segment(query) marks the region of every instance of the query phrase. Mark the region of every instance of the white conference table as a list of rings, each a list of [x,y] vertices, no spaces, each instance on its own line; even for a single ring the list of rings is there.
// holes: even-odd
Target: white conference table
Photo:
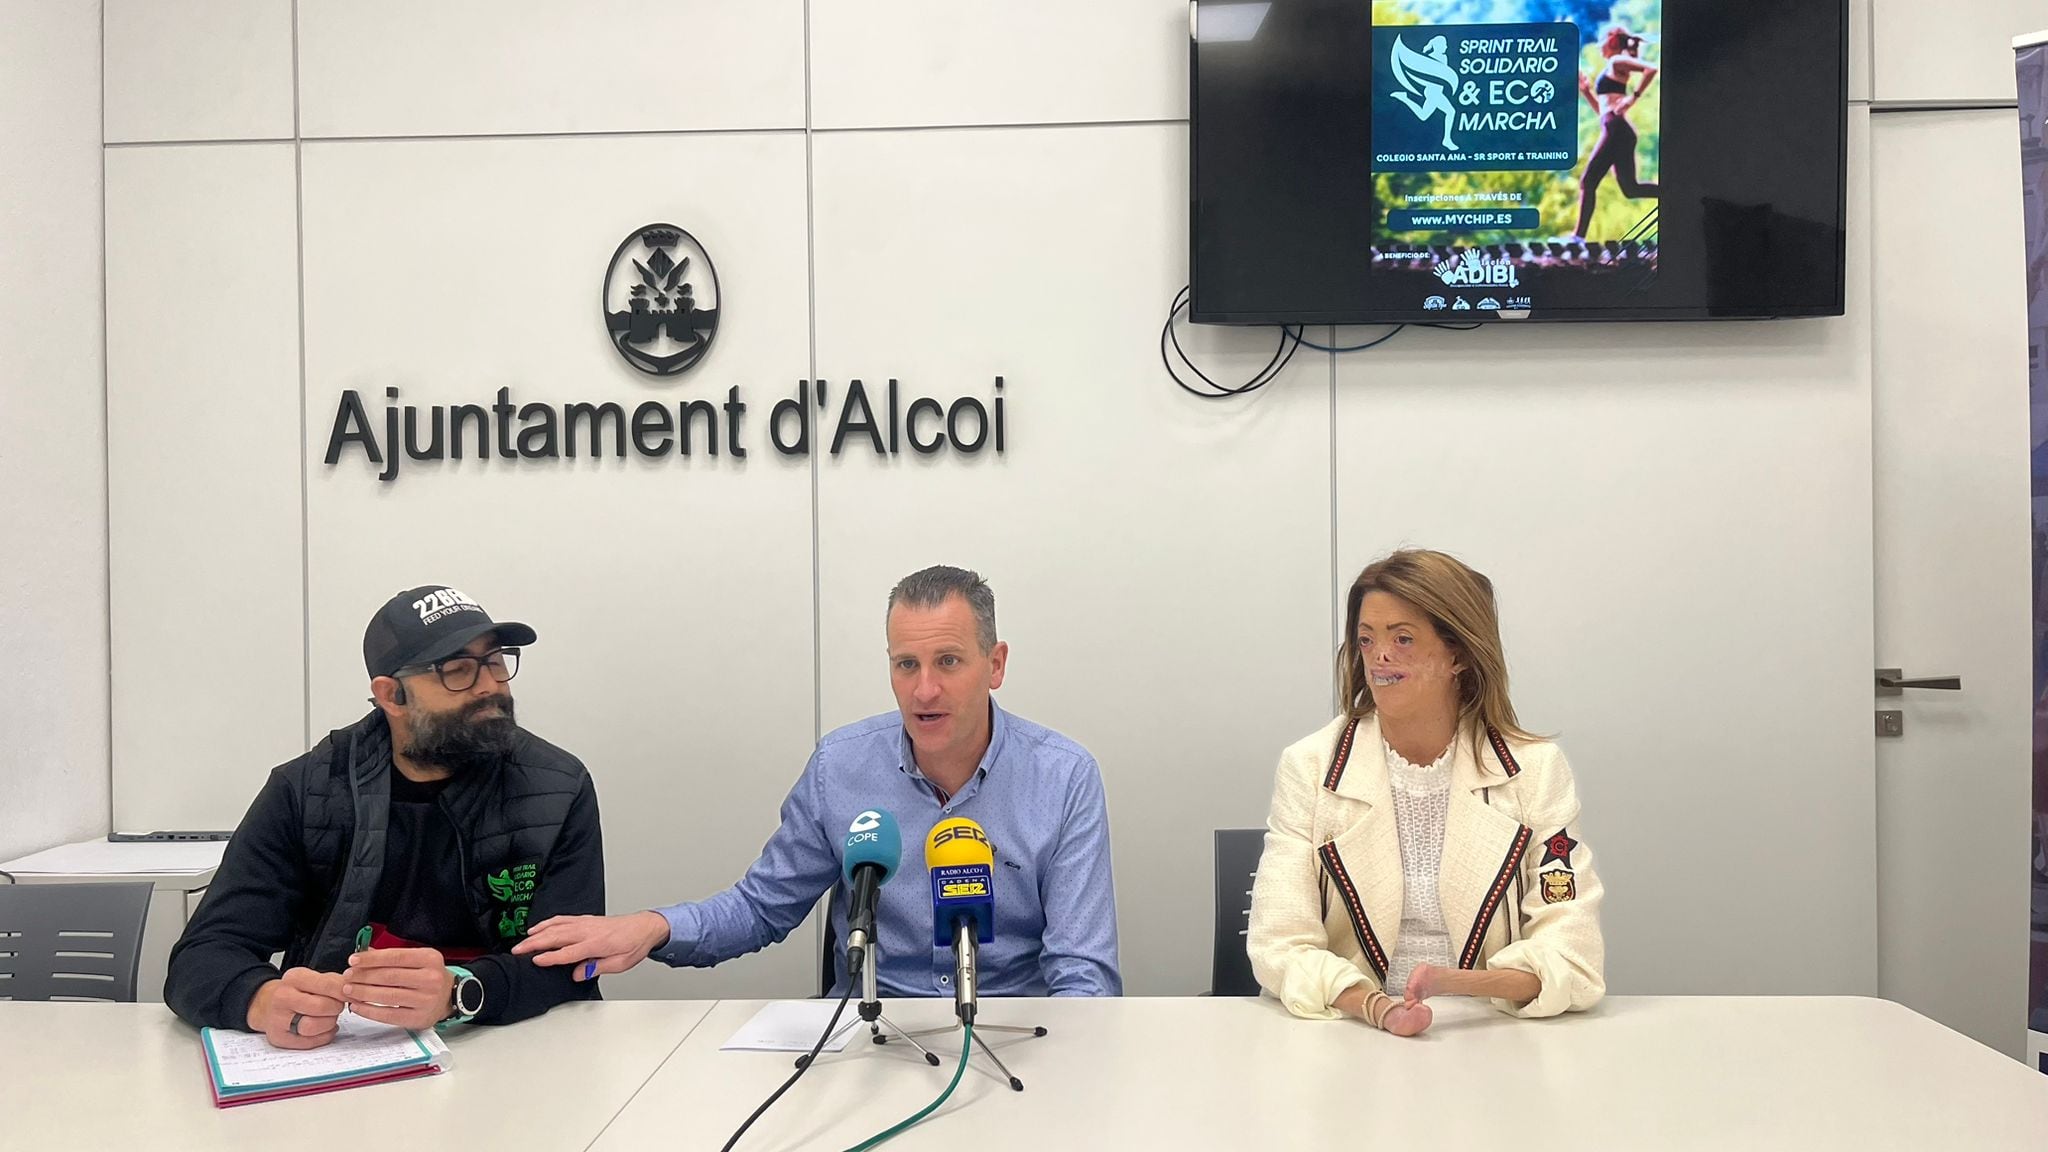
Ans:
[[[447,1034],[453,1062],[443,1075],[224,1109],[214,1107],[197,1030],[178,1020],[161,1004],[0,1003],[0,1149],[23,1152],[181,1150],[243,1150],[493,1149],[518,1152],[585,1148],[707,1015],[714,1003],[698,1001],[575,1002],[515,1026],[466,1029]]]
[[[884,1148],[909,1149],[1467,1147],[1597,1152],[1646,1149],[1977,1150],[2048,1149],[2048,1078],[1895,1004],[1862,998],[1618,998],[1583,1016],[1520,1022],[1474,1005],[1445,1000],[1427,1037],[1404,1041],[1351,1022],[1294,1021],[1271,999],[1010,1000],[983,1003],[986,1023],[1045,1024],[1047,1038],[993,1040],[1027,1090],[1014,1093],[977,1059],[946,1107]],[[0,1004],[0,1148],[360,1150],[370,1146],[491,1147],[530,1152],[717,1147],[793,1068],[789,1054],[720,1052],[718,1047],[765,1002],[614,1001],[568,1005],[530,1023],[450,1034],[455,1060],[447,1075],[224,1110],[212,1108],[195,1032],[155,1005]],[[926,1105],[952,1076],[958,1033],[934,1046],[947,1063],[932,1069],[901,1043],[877,1047],[861,1039],[826,1057],[745,1136],[740,1152],[846,1149]],[[913,1029],[950,1021],[950,1001],[889,1002],[889,1018]]]
[[[1272,999],[1027,1000],[984,1003],[986,1023],[1045,1024],[1047,1038],[989,1038],[1026,1090],[1014,1093],[976,1058],[947,1106],[884,1148],[1042,1151],[1047,1146],[1104,1149],[1523,1148],[1545,1152],[1670,1150],[2048,1150],[2048,1078],[1894,1003],[1871,999],[1621,997],[1583,1016],[1524,1022],[1470,1002],[1444,1001],[1427,1036],[1406,1041],[1348,1021],[1295,1021]],[[638,1152],[688,1133],[678,1146],[715,1149],[792,1068],[787,1055],[716,1051],[762,1002],[722,1001],[596,1141],[595,1152]],[[847,1149],[927,1105],[952,1077],[958,1035],[944,1041],[941,1068],[926,1066],[907,1045],[860,1042],[825,1058],[746,1135],[739,1150]],[[928,1002],[886,1005],[890,1020],[912,1029],[944,1023],[952,1005]]]

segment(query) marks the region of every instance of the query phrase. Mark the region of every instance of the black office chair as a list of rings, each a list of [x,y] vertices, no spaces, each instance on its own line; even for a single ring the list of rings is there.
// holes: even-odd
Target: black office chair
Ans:
[[[0,1000],[134,1002],[141,942],[153,886],[148,883],[112,883],[18,884],[0,885]]]
[[[818,997],[822,999],[831,999],[836,975],[836,961],[838,950],[838,941],[828,907],[824,920],[823,948],[821,956]]]
[[[1210,995],[1217,996],[1258,996],[1261,990],[1253,973],[1246,947],[1252,884],[1263,848],[1264,829],[1219,829],[1214,831],[1215,894],[1215,918]]]

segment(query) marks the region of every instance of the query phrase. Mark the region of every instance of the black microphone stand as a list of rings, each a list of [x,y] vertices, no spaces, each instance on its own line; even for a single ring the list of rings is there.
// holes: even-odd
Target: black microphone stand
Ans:
[[[983,1024],[978,1019],[978,991],[977,987],[978,945],[975,924],[963,918],[955,923],[954,945],[957,961],[956,990],[956,1020],[948,1026],[903,1034],[915,1044],[914,1037],[940,1035],[960,1030],[969,1020],[974,1023],[972,1040],[997,1068],[1012,1090],[1020,1092],[1024,1090],[1024,1083],[1009,1071],[983,1036],[984,1031],[1019,1035],[1029,1038],[1041,1038],[1049,1033],[1043,1025],[1027,1027]]]
[[[917,1041],[916,1035],[901,1028],[883,1015],[877,984],[878,960],[873,954],[879,943],[871,939],[859,942],[864,933],[856,931],[849,941],[847,952],[850,979],[862,979],[862,998],[858,1004],[858,1018],[845,1022],[827,1041],[828,1046],[865,1022],[868,1026],[873,1044],[887,1044],[891,1033],[907,1042],[923,1056],[926,1063],[935,1067],[940,1065],[939,1057]],[[803,1068],[809,1059],[808,1055],[797,1058],[796,1067]]]

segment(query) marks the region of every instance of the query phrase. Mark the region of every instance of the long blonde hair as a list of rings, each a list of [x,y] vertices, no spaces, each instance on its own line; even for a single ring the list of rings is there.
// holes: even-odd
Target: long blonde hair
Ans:
[[[1475,720],[1507,736],[1528,741],[1538,738],[1520,727],[1509,695],[1507,666],[1499,631],[1497,606],[1491,581],[1452,556],[1433,550],[1401,549],[1366,566],[1353,583],[1348,594],[1344,637],[1337,654],[1340,696],[1347,713],[1356,719],[1371,715],[1376,709],[1358,645],[1358,621],[1365,595],[1376,590],[1398,598],[1425,612],[1438,635],[1454,652],[1462,668],[1457,677],[1460,726]]]

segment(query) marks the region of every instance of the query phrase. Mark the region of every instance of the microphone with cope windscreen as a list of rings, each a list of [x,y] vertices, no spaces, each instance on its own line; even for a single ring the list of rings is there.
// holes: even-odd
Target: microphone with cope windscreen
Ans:
[[[901,836],[896,820],[887,810],[862,811],[852,822],[844,843],[842,876],[850,892],[847,947],[849,977],[858,976],[864,965],[872,966],[876,932],[876,908],[879,887],[897,870],[901,854]]]

